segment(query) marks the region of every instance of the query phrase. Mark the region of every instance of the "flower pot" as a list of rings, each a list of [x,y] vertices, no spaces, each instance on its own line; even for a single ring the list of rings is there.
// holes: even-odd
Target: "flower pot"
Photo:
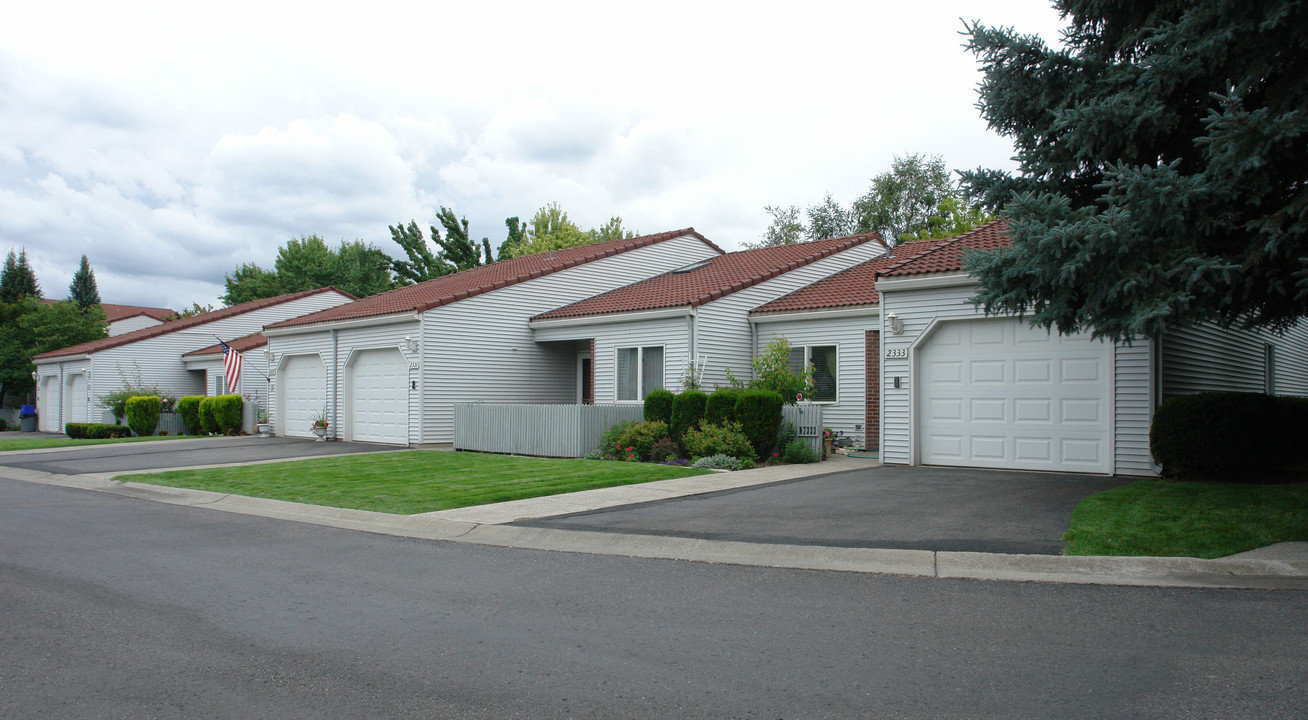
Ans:
[[[312,428],[313,433],[317,436],[317,441],[321,442],[325,441],[325,437],[327,433],[327,428],[319,426],[316,426]]]
[[[262,422],[256,424],[257,429],[261,437],[271,437],[271,423]]]

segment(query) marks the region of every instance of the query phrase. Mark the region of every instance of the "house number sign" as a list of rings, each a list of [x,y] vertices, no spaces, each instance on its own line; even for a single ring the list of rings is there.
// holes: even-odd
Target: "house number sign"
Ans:
[[[908,346],[902,346],[900,347],[886,348],[885,353],[885,357],[889,359],[902,358],[908,358]]]

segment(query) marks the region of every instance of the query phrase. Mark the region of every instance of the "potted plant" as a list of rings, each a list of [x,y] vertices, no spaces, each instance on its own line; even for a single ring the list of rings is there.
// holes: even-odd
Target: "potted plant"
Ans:
[[[319,442],[324,441],[329,425],[324,411],[315,414],[312,425],[312,431],[317,437]]]
[[[257,420],[256,427],[261,437],[271,437],[271,425],[267,411],[260,407],[257,414]]]

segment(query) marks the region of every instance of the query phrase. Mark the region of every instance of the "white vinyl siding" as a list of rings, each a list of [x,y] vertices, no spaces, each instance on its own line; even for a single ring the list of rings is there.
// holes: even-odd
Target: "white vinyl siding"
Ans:
[[[1280,336],[1265,330],[1222,329],[1212,322],[1173,329],[1165,333],[1161,342],[1162,386],[1163,398],[1208,391],[1265,392],[1270,385],[1278,395],[1308,395],[1308,323],[1302,323]],[[1273,377],[1267,378],[1266,346],[1273,347]]]
[[[696,309],[694,352],[705,358],[704,389],[727,385],[725,371],[729,369],[738,380],[747,381],[752,377],[752,353],[749,311],[840,271],[882,255],[886,250],[878,243],[871,241],[830,256],[705,304]]]
[[[108,335],[112,337],[155,325],[161,324],[162,321],[150,316],[144,315],[140,315],[109,323],[108,328]]]
[[[1158,472],[1149,449],[1149,432],[1155,407],[1156,384],[1151,380],[1155,363],[1153,344],[1145,338],[1138,338],[1129,345],[1119,344],[1114,348],[1115,377],[1114,420],[1115,474],[1133,476],[1156,476]]]
[[[875,316],[804,319],[798,318],[781,321],[770,321],[763,318],[757,319],[757,343],[755,354],[762,353],[770,341],[777,337],[784,337],[794,346],[835,346],[837,365],[836,384],[838,391],[835,403],[823,403],[823,424],[853,439],[857,448],[863,446],[866,430],[866,331],[879,329],[879,319]]]
[[[562,340],[595,340],[593,363],[595,402],[601,404],[618,402],[616,357],[618,348],[659,346],[663,348],[662,387],[678,393],[682,390],[682,379],[691,360],[688,355],[688,337],[690,320],[689,316],[629,321],[624,321],[621,315],[615,315],[612,323],[536,330],[536,340],[553,343]]]
[[[531,317],[719,254],[716,250],[691,235],[628,251],[427,311],[423,316],[422,341],[422,443],[447,443],[453,440],[453,405],[462,402],[523,403],[574,403],[576,399],[576,344],[535,335],[529,325]],[[613,352],[601,349],[597,341],[595,361],[596,402],[610,402],[613,397],[611,367],[608,371],[608,394],[601,391],[607,365],[613,362]],[[570,328],[581,333],[568,339],[594,338],[587,328]],[[671,347],[665,352],[665,368],[676,360]]]

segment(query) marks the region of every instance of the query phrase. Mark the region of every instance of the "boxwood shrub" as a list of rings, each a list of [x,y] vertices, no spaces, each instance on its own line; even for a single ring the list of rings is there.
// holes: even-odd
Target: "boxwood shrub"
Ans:
[[[238,394],[228,394],[212,398],[213,402],[211,406],[215,427],[215,431],[227,435],[237,435],[241,430],[243,398]]]
[[[131,433],[130,427],[111,424],[91,423],[66,423],[65,428],[65,434],[74,439],[108,439],[129,437]]]
[[[197,414],[201,434],[213,434],[217,432],[217,425],[214,413],[214,404],[216,397],[211,396],[209,397],[203,397],[198,405]]]
[[[1150,432],[1150,448],[1155,460],[1162,465],[1164,475],[1182,475],[1232,481],[1259,481],[1269,471],[1286,464],[1304,462],[1308,457],[1304,434],[1308,429],[1308,401],[1302,398],[1278,397],[1251,393],[1207,392],[1170,398],[1161,404],[1155,413]]]
[[[656,421],[671,425],[674,397],[674,393],[664,389],[658,389],[651,392],[644,398],[643,415],[645,421]]]
[[[705,411],[705,421],[714,424],[720,424],[730,421],[736,420],[735,407],[739,397],[739,391],[731,388],[725,388],[717,390],[708,396]]]
[[[769,457],[778,438],[782,415],[783,399],[779,393],[766,390],[751,389],[741,392],[736,405],[736,416],[759,458],[765,459]]]
[[[128,425],[138,436],[152,436],[158,428],[161,409],[161,398],[157,396],[134,396],[125,401],[125,413]]]
[[[206,398],[203,396],[187,396],[178,399],[176,404],[177,410],[181,417],[186,429],[187,434],[193,435],[197,435],[201,433],[202,428],[199,416],[199,404]]]
[[[697,425],[703,419],[708,395],[700,391],[690,390],[676,395],[672,406],[671,437],[677,444],[682,444],[682,438],[687,430]]]

